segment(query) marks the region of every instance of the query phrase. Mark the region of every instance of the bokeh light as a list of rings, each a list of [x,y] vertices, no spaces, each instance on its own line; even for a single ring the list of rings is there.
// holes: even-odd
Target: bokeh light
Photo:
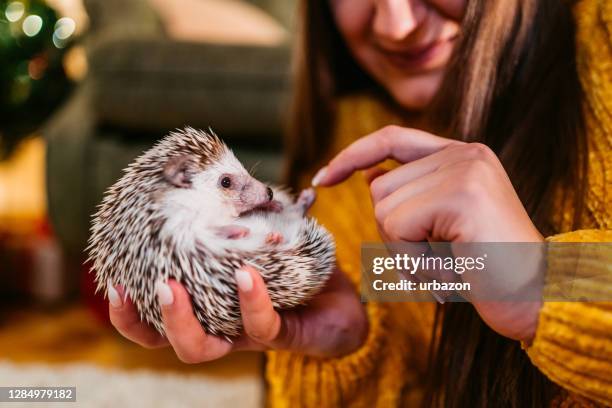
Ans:
[[[58,48],[64,48],[67,44],[69,39],[74,33],[76,28],[76,24],[74,20],[67,17],[63,17],[58,20],[55,25],[54,30],[52,37],[53,44]]]
[[[46,69],[48,65],[48,61],[42,56],[36,56],[29,61],[28,66],[28,73],[31,79],[36,80],[40,80],[44,75]]]
[[[52,36],[52,41],[55,47],[60,49],[65,47],[66,43],[66,41],[59,38],[58,37],[56,32],[54,32]]]
[[[16,22],[22,18],[25,11],[25,7],[23,3],[19,1],[9,3],[5,11],[5,15],[8,21],[12,22]]]
[[[30,15],[24,19],[22,27],[24,33],[29,37],[33,37],[37,35],[42,29],[43,21],[41,17],[37,15]]]
[[[69,38],[75,31],[76,27],[75,21],[68,17],[64,17],[59,19],[56,23],[54,28],[55,30],[54,34],[61,40],[65,40]]]
[[[69,50],[79,33],[79,20],[72,15],[68,18],[61,18],[52,3],[61,2],[66,0],[0,0],[0,160],[8,156],[23,138],[35,131],[48,119],[68,96],[72,86],[64,67],[65,50]]]

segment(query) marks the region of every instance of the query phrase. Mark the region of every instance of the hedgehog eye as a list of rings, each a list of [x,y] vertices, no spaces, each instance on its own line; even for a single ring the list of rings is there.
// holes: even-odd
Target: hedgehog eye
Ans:
[[[231,187],[232,184],[231,179],[230,177],[226,176],[221,179],[221,186],[226,189]]]

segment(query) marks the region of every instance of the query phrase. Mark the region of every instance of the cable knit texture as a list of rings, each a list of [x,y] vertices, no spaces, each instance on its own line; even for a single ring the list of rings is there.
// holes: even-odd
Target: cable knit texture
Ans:
[[[435,305],[420,303],[367,303],[366,307],[369,320],[369,334],[362,348],[347,356],[334,359],[320,359],[283,351],[269,352],[266,375],[269,383],[269,402],[272,407],[323,407],[345,405],[360,407],[416,406],[422,397]],[[571,231],[571,209],[557,205],[554,219],[560,234],[547,239],[559,242],[612,242],[612,100],[612,0],[582,0],[576,5],[578,66],[580,79],[586,96],[584,105],[589,141],[589,183],[586,200],[587,209],[582,224],[585,230]],[[535,339],[526,351],[534,365],[563,389],[552,405],[559,407],[592,406],[599,403],[612,405],[612,303],[546,302],[541,311]],[[358,288],[360,276],[360,247],[363,242],[379,242],[367,185],[361,174],[355,174],[346,182],[333,188],[319,189],[319,197],[311,211],[336,238],[338,264]],[[402,124],[369,96],[353,96],[339,102],[331,155],[360,137],[389,124]],[[596,271],[611,274],[609,260],[588,264]],[[562,260],[549,253],[549,276],[555,274],[555,265],[562,265]],[[308,184],[311,173],[303,179]]]
[[[604,0],[579,1],[575,10],[577,25],[577,55],[579,75],[585,94],[585,112],[589,141],[589,185],[586,202],[587,211],[581,223],[588,229],[563,233],[547,239],[553,242],[612,242],[612,2]],[[551,379],[567,390],[605,404],[612,405],[612,303],[545,302],[540,313],[539,324],[533,344],[527,351],[533,363]],[[559,218],[560,230],[567,231],[571,222],[571,211],[564,210]],[[594,270],[603,272],[603,276],[611,273],[609,260],[603,258],[600,265],[595,262],[591,265]],[[562,273],[561,259],[549,259],[549,265],[559,265],[559,269],[549,268],[549,274]],[[575,399],[578,406],[583,404],[570,393],[567,399]],[[558,398],[559,405],[563,405],[563,398]],[[610,288],[609,284],[602,288]]]

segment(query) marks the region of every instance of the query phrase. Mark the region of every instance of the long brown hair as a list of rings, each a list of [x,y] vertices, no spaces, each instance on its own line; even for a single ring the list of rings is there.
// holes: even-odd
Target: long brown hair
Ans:
[[[461,34],[441,87],[428,112],[430,126],[439,134],[466,141],[486,143],[499,156],[518,194],[536,226],[545,235],[556,232],[551,220],[555,194],[560,187],[574,211],[574,228],[580,225],[586,183],[587,143],[583,129],[582,98],[575,62],[575,32],[571,2],[556,0],[469,0],[462,23]],[[519,343],[496,334],[483,322],[470,304],[455,303],[438,308],[434,339],[431,350],[430,379],[424,405],[453,407],[474,406],[548,406],[556,391],[555,386],[531,364]],[[353,91],[368,89],[383,95],[384,91],[361,69],[350,55],[335,25],[327,0],[302,0],[301,5],[301,29],[296,54],[294,102],[288,145],[290,158],[289,181],[295,186],[299,172],[319,164],[327,156],[337,97]]]

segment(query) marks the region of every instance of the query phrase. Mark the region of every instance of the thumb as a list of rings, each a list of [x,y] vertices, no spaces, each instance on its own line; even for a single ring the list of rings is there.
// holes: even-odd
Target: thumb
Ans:
[[[276,311],[268,294],[266,286],[261,276],[256,269],[246,264],[235,272],[235,276],[238,288],[242,318],[245,332],[251,339],[264,344],[269,345],[275,341],[281,331],[282,321],[280,316]]]

